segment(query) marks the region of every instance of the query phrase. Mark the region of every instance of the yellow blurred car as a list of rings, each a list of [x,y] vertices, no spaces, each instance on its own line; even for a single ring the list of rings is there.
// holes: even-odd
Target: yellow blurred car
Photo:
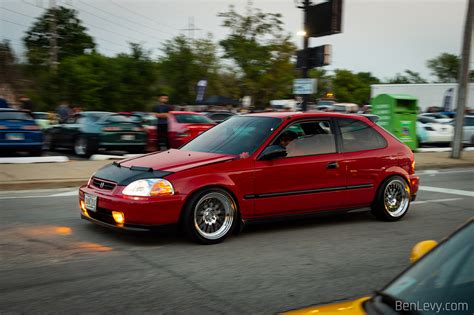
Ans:
[[[410,261],[414,263],[393,280],[383,289],[375,292],[373,296],[363,297],[352,301],[316,306],[290,311],[284,314],[320,314],[325,315],[336,314],[340,315],[347,314],[382,314],[386,315],[395,314],[474,314],[474,217],[439,244],[434,240],[423,241],[415,245],[410,256]]]

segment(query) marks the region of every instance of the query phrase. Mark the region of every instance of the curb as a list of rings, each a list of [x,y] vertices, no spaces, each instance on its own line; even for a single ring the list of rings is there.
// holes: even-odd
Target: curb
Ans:
[[[83,179],[58,180],[36,180],[32,181],[28,180],[22,181],[13,181],[6,183],[0,183],[0,191],[4,191],[34,189],[42,189],[65,188],[75,187],[77,188],[82,185],[86,184],[89,178]]]

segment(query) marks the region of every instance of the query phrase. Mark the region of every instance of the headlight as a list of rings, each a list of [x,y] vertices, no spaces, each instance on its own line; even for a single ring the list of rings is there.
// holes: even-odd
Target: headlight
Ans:
[[[122,193],[129,196],[168,196],[174,194],[174,189],[171,183],[164,179],[142,179],[133,182],[126,186]]]

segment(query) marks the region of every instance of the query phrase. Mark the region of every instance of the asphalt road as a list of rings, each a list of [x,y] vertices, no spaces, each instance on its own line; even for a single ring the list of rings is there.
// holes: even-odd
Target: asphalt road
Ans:
[[[275,222],[248,226],[240,235],[231,237],[222,244],[211,246],[203,246],[190,243],[173,228],[165,228],[155,233],[129,234],[110,231],[80,220],[75,191],[67,190],[0,192],[0,313],[18,312],[35,313],[105,313],[244,313],[273,313],[305,306],[367,295],[379,288],[408,266],[409,252],[414,244],[425,239],[440,239],[474,215],[474,169],[437,171],[425,171],[421,176],[423,190],[405,218],[401,222],[389,223],[376,221],[366,212],[284,222]]]

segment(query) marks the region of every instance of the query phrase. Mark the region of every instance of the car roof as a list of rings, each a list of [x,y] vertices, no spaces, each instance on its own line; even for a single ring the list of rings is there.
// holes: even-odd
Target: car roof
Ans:
[[[243,116],[267,117],[278,118],[284,118],[288,119],[292,118],[296,119],[303,118],[313,118],[324,117],[347,118],[352,118],[359,119],[362,117],[367,118],[361,115],[353,114],[342,113],[332,112],[318,112],[272,112],[254,113],[242,115]]]

